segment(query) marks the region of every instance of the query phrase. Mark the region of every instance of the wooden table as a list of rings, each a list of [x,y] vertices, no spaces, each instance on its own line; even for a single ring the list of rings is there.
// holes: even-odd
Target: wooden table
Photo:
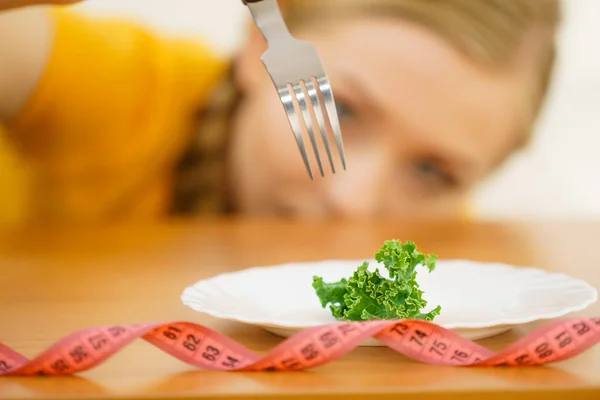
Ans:
[[[184,307],[179,297],[184,287],[198,280],[221,272],[259,265],[330,258],[369,258],[385,239],[415,240],[423,251],[434,252],[442,258],[467,258],[483,261],[499,261],[520,265],[532,265],[582,278],[600,288],[600,224],[520,224],[388,223],[309,223],[298,225],[286,222],[228,221],[197,221],[158,226],[116,227],[99,230],[43,230],[0,233],[0,341],[28,356],[33,356],[64,335],[81,328],[125,323],[187,320],[205,324],[230,336],[257,352],[265,352],[282,340],[260,329],[201,315]],[[338,361],[314,370],[294,373],[221,373],[196,370],[139,340],[97,368],[76,377],[50,378],[0,378],[0,399],[147,399],[228,398],[329,399],[387,398],[450,399],[585,399],[600,399],[600,348],[596,347],[574,359],[549,367],[514,369],[468,369],[437,367],[413,362],[386,348],[360,348]],[[480,342],[497,351],[533,328],[535,323]],[[595,304],[580,315],[600,316],[600,304]]]

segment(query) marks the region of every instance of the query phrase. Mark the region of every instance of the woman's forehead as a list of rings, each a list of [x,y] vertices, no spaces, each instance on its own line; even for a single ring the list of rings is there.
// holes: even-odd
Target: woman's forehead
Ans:
[[[342,24],[329,35],[318,35],[313,38],[326,65],[334,90],[341,95],[363,98],[366,105],[377,107],[390,131],[406,131],[414,135],[419,135],[421,140],[431,139],[443,147],[454,148],[456,153],[465,152],[479,164],[487,164],[486,160],[501,158],[516,140],[515,136],[523,131],[524,116],[529,114],[525,100],[531,97],[524,94],[528,89],[523,71],[508,71],[500,73],[474,63],[457,51],[436,34],[411,24],[389,23],[363,21],[355,24]]]

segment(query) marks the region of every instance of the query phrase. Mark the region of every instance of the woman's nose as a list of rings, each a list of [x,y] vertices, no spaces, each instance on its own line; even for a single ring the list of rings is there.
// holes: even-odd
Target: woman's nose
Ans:
[[[347,170],[339,173],[332,177],[327,187],[328,207],[334,215],[346,218],[363,218],[373,216],[381,210],[387,185],[391,182],[391,158],[384,149],[377,151],[363,151],[348,154],[348,163]]]

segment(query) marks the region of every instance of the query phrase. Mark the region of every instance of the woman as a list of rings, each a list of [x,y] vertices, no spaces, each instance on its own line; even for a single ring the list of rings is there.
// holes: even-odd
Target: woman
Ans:
[[[463,217],[469,190],[495,170],[504,159],[528,140],[547,92],[555,56],[555,38],[559,20],[558,0],[279,0],[293,34],[316,45],[332,83],[340,114],[349,170],[314,182],[308,179],[277,95],[259,59],[266,45],[254,27],[245,46],[232,63],[224,62],[200,44],[161,38],[125,22],[87,19],[63,9],[24,8],[0,14],[0,116],[5,125],[5,136],[34,172],[25,221],[78,224],[160,219],[168,216],[237,213],[251,216],[328,217],[427,217],[450,218]],[[33,1],[0,0],[13,8]]]

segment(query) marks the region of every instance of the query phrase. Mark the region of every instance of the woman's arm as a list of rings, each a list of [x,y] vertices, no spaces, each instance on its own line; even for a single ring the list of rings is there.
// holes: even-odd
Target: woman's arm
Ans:
[[[53,42],[53,29],[51,21],[44,7],[24,7],[27,6],[45,4],[68,4],[78,2],[74,0],[0,0],[0,123],[8,122],[17,114],[35,88],[44,70]]]
[[[105,221],[140,217],[163,212],[168,205],[170,181],[173,169],[193,131],[198,110],[202,107],[226,68],[226,60],[219,59],[205,46],[193,40],[165,37],[125,19],[99,18],[54,7],[40,14],[37,8],[18,11],[29,27],[24,30],[21,22],[11,21],[11,30],[20,33],[28,48],[11,44],[15,39],[7,40],[0,54],[0,76],[7,73],[3,68],[12,67],[9,80],[3,77],[2,85],[15,88],[4,105],[6,137],[24,161],[32,160],[35,175],[34,194],[29,205],[30,215],[38,224],[44,221],[65,222]],[[36,46],[31,45],[30,31],[39,29],[40,21],[45,25],[44,31],[36,31]],[[4,64],[7,50],[11,52],[11,63]],[[7,30],[9,25],[0,21],[1,30]],[[0,97],[4,97],[7,89],[0,89]],[[8,34],[0,32],[0,42]]]

